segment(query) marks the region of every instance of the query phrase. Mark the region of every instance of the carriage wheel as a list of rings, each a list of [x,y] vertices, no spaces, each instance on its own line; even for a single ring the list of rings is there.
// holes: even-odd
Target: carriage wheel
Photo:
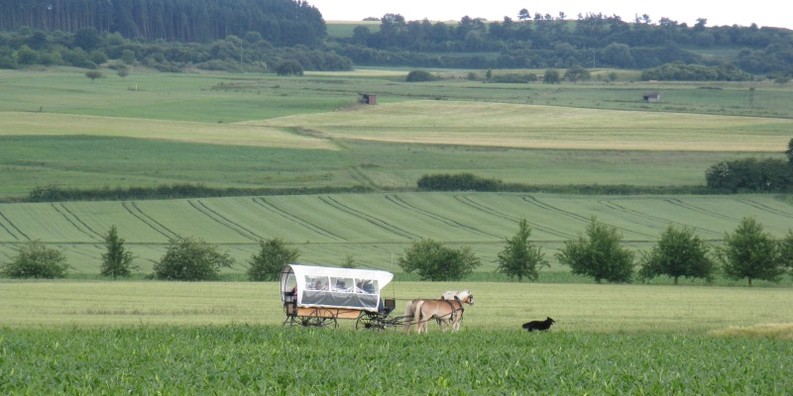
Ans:
[[[311,316],[304,318],[303,322],[303,326],[319,327],[321,328],[330,327],[337,328],[338,324],[335,316],[333,311],[327,310],[317,309],[312,312]]]
[[[385,326],[381,319],[379,315],[366,312],[362,312],[358,318],[356,322],[356,330],[384,330]]]

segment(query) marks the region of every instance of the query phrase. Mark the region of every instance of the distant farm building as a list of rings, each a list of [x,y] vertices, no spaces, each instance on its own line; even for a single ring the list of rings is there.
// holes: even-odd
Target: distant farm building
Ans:
[[[363,104],[376,105],[377,103],[377,96],[373,94],[366,94],[360,93],[358,102]]]
[[[649,92],[643,94],[643,100],[646,102],[652,103],[657,102],[661,102],[661,94],[658,92]]]

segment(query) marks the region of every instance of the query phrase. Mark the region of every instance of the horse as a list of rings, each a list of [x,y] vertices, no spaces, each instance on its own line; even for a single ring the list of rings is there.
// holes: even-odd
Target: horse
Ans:
[[[420,302],[425,301],[422,299],[413,299],[406,304],[405,312],[403,317],[404,321],[404,330],[406,333],[410,331],[410,327],[413,323],[414,318],[418,312],[417,308]]]
[[[417,323],[417,331],[421,322],[418,308],[423,301],[429,301],[426,299],[413,299],[406,304],[405,312],[402,318],[404,319],[404,331],[409,332],[411,324]],[[449,300],[453,301],[456,299],[464,300],[468,305],[473,305],[473,296],[470,292],[470,290],[464,290],[462,291],[448,291],[441,295],[440,300]],[[439,325],[450,324],[450,318],[444,319],[436,318]],[[439,300],[428,300],[430,301],[437,301]]]
[[[463,317],[464,309],[464,304],[473,305],[474,300],[472,295],[468,289],[455,294],[454,299],[420,300],[414,306],[414,321],[417,327],[417,332],[422,333],[427,331],[426,322],[432,319],[436,319],[440,325],[444,323],[451,326],[453,332],[458,331]]]

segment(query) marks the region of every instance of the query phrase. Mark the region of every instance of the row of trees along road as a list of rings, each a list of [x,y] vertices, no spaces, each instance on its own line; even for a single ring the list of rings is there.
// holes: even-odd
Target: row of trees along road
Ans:
[[[793,276],[793,230],[784,239],[776,240],[752,218],[744,218],[736,230],[725,235],[724,246],[714,248],[698,237],[691,229],[669,226],[652,249],[641,254],[638,276],[643,280],[659,276],[670,276],[676,285],[680,277],[712,280],[718,263],[726,276],[736,279],[746,279],[750,287],[755,279],[777,281],[789,269]],[[621,246],[621,237],[616,228],[592,218],[584,234],[567,241],[557,254],[559,262],[570,267],[572,273],[591,277],[597,282],[629,282],[634,278],[635,253]],[[184,281],[217,280],[221,269],[232,267],[235,261],[215,246],[196,239],[187,238],[171,241],[166,253],[155,265],[151,278]],[[398,263],[406,273],[416,272],[422,280],[439,281],[462,280],[480,265],[481,261],[469,247],[451,248],[431,239],[421,239],[405,250]],[[526,219],[521,219],[516,235],[506,240],[505,248],[498,254],[498,271],[518,280],[538,280],[540,267],[549,265],[541,248],[530,242],[531,228]],[[39,241],[32,241],[21,248],[17,257],[0,268],[0,274],[14,278],[64,278],[69,267],[62,252],[47,247]],[[259,251],[250,258],[247,274],[251,281],[276,281],[283,266],[296,261],[300,254],[298,249],[290,248],[279,238],[260,242]],[[101,255],[100,274],[114,279],[130,276],[137,267],[133,264],[134,256],[126,248],[114,225],[105,237],[106,252]],[[344,266],[354,266],[354,259],[349,255]]]

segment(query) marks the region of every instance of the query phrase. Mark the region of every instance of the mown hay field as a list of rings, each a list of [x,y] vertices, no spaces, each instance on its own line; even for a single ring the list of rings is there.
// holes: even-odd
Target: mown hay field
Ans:
[[[397,299],[397,307],[392,316],[402,316],[406,302],[414,298],[436,298],[447,290],[470,289],[475,298],[475,304],[464,309],[464,331],[520,330],[522,322],[552,316],[556,321],[553,331],[596,333],[661,333],[701,335],[739,328],[790,323],[793,311],[791,288],[746,288],[726,287],[570,284],[551,284],[520,282],[417,282],[394,281],[383,290],[383,297]],[[0,294],[4,303],[0,309],[0,327],[21,328],[97,327],[155,325],[231,325],[236,324],[280,326],[284,319],[278,284],[274,282],[212,282],[96,281],[63,280],[57,281],[16,281],[2,280]],[[354,329],[354,320],[340,320],[339,330]],[[439,328],[433,323],[429,332],[437,332]]]

